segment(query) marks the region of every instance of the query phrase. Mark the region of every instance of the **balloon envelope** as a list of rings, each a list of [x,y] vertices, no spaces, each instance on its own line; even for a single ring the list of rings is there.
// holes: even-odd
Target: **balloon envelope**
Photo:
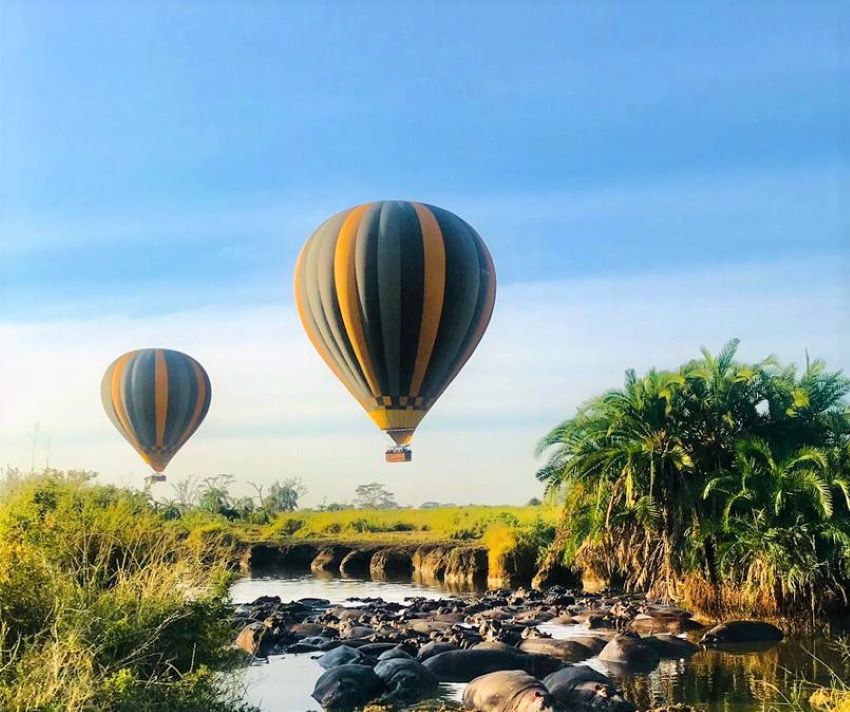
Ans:
[[[473,228],[451,212],[425,204],[401,201],[388,201],[360,205],[332,216],[315,231],[302,248],[295,269],[295,297],[302,323],[315,348],[376,424],[402,446],[410,442],[415,428],[472,354],[489,323],[495,300],[496,280],[493,262],[485,243]]]
[[[102,402],[107,415],[118,430],[156,472],[162,472],[179,449],[201,424],[209,408],[211,400],[211,386],[207,373],[196,360],[181,352],[165,349],[143,349],[126,353],[114,361],[105,372],[101,387]]]

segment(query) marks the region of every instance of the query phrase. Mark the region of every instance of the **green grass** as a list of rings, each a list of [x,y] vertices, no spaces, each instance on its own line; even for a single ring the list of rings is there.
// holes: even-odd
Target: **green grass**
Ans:
[[[0,492],[0,709],[10,712],[226,712],[247,709],[234,690],[228,689],[222,674],[238,661],[233,652],[227,589],[230,579],[227,563],[233,555],[218,530],[191,536],[161,519],[144,495],[111,487],[96,486],[81,478],[52,473],[5,485]]]
[[[488,530],[495,525],[520,529],[529,527],[541,522],[547,525],[555,525],[559,512],[555,507],[542,506],[493,506],[445,507],[430,509],[413,509],[314,511],[305,510],[280,515],[266,527],[250,529],[251,536],[273,541],[316,539],[337,540],[349,542],[390,543],[424,543],[454,541],[471,543],[481,541]]]

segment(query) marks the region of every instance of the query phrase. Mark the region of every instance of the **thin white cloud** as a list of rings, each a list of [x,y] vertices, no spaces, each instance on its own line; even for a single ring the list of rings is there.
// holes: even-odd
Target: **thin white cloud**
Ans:
[[[566,237],[575,226],[586,225],[606,234],[620,226],[651,225],[658,240],[691,235],[699,229],[744,224],[751,229],[754,222],[760,224],[759,236],[769,236],[773,230],[802,225],[816,215],[820,224],[848,226],[841,188],[847,181],[847,171],[840,166],[822,165],[763,172],[679,176],[674,180],[620,184],[481,196],[476,194],[382,195],[383,186],[355,186],[343,204],[330,199],[253,195],[210,209],[175,210],[173,206],[143,208],[137,213],[65,216],[50,220],[6,216],[0,224],[5,238],[0,244],[3,253],[11,257],[21,254],[104,244],[201,244],[210,247],[210,236],[225,236],[227,249],[239,250],[256,241],[287,241],[297,248],[322,221],[334,213],[359,202],[380,199],[414,199],[432,202],[457,212],[486,236],[505,233],[509,237],[558,239],[558,235],[548,234],[554,225]],[[233,234],[244,236],[243,242],[234,245]],[[545,227],[547,234],[536,234]]]
[[[382,451],[386,441],[312,351],[291,306],[213,309],[134,319],[108,318],[32,324],[0,323],[0,462],[27,468],[32,458],[33,424],[40,423],[34,461],[63,468],[84,467],[100,471],[106,481],[140,482],[145,468],[100,411],[99,384],[103,370],[115,356],[134,347],[162,345],[190,352],[205,365],[214,383],[214,401],[206,423],[171,464],[170,477],[230,471],[241,483],[301,475],[310,487],[308,502],[349,499],[358,482],[383,481],[404,501],[520,502],[537,493],[532,452],[536,439],[594,393],[621,383],[625,368],[672,367],[696,355],[700,344],[716,350],[731,336],[742,338],[741,358],[756,359],[773,352],[785,360],[802,361],[805,351],[826,359],[830,367],[850,369],[849,299],[839,262],[818,260],[684,274],[674,271],[622,279],[600,279],[512,285],[500,290],[493,322],[478,351],[420,428],[412,465],[384,465]]]

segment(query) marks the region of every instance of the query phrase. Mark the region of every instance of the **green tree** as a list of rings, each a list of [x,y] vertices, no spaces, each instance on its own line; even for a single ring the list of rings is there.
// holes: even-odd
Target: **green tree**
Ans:
[[[274,515],[284,512],[291,512],[297,510],[299,499],[306,494],[307,490],[300,478],[293,477],[273,483],[269,488],[267,497],[262,498],[263,507],[270,513]]]
[[[399,507],[393,494],[382,484],[375,482],[358,486],[355,490],[355,496],[353,501],[355,506],[362,509],[391,509]]]

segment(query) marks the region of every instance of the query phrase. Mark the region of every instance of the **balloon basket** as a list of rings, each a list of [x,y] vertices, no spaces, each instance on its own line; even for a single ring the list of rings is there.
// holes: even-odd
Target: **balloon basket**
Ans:
[[[412,459],[412,452],[409,448],[403,447],[398,447],[396,448],[391,448],[386,451],[385,456],[386,462],[391,463],[410,462]]]
[[[166,481],[166,475],[159,473],[153,473],[145,478],[145,482],[147,486],[157,483],[164,482]]]

